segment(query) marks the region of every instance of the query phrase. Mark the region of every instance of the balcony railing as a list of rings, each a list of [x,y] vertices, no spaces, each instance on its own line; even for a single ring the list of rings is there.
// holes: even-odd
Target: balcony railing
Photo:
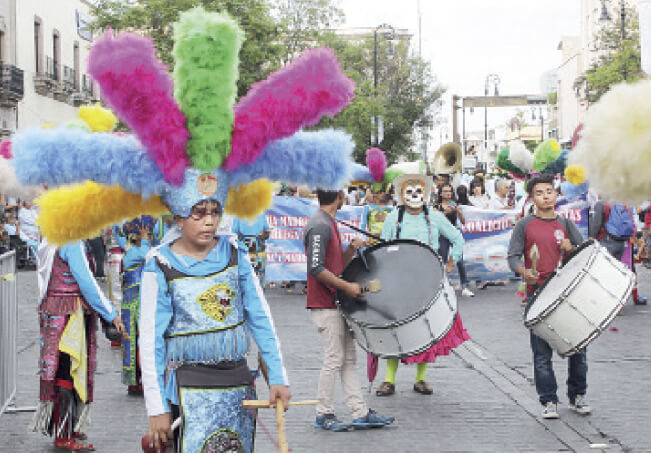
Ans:
[[[56,81],[60,81],[59,72],[59,67],[60,67],[59,63],[50,57],[46,57],[46,76],[51,80]]]
[[[0,61],[0,104],[5,105],[14,105],[23,98],[24,92],[24,71],[14,66]]]
[[[62,80],[64,87],[70,91],[78,91],[79,89],[78,73],[76,70],[65,65],[63,65],[63,73]]]
[[[94,97],[94,84],[91,78],[87,75],[83,75],[82,80],[82,93],[92,98]]]

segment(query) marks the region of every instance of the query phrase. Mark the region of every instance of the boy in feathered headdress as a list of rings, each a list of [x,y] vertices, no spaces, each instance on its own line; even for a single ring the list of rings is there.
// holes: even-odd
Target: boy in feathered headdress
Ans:
[[[299,128],[315,125],[323,115],[335,115],[353,100],[355,86],[344,74],[330,48],[311,49],[266,80],[255,84],[250,92],[235,103],[239,47],[244,33],[228,15],[207,12],[200,7],[182,13],[174,28],[174,82],[157,58],[151,39],[127,32],[114,37],[108,32],[94,43],[89,56],[89,72],[100,85],[104,99],[140,139],[63,130],[21,133],[15,140],[17,176],[25,183],[43,183],[54,186],[72,183],[76,186],[53,189],[40,199],[41,215],[39,225],[50,239],[85,238],[106,226],[147,213],[156,216],[171,211],[179,228],[169,231],[163,244],[150,251],[143,271],[140,295],[140,348],[145,401],[150,418],[149,437],[158,449],[171,437],[172,412],[182,415],[177,450],[190,452],[236,450],[253,450],[253,416],[242,407],[242,400],[253,392],[252,378],[245,361],[252,333],[267,369],[273,406],[278,398],[286,408],[290,396],[288,382],[269,309],[244,247],[231,236],[215,235],[223,212],[251,219],[270,206],[273,184],[264,178],[331,189],[341,187],[350,176],[351,137],[338,131],[300,132]],[[74,216],[81,200],[95,210],[85,210],[83,217]]]

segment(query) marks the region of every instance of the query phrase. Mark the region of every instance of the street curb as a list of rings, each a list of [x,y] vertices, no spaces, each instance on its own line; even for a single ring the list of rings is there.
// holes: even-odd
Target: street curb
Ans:
[[[574,452],[628,452],[617,439],[611,438],[599,429],[593,426],[587,418],[574,415],[568,411],[560,410],[561,417],[556,420],[545,420],[540,415],[540,405],[535,391],[525,377],[515,371],[476,342],[469,340],[454,350],[455,354],[469,367],[475,370],[491,382],[498,389],[514,402],[569,449]],[[590,444],[602,444],[604,448],[592,449]]]

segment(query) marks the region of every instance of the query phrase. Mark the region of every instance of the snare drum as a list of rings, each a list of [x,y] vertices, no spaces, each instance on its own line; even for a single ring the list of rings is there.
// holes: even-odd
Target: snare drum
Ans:
[[[536,292],[525,310],[524,323],[536,335],[544,339],[563,357],[574,355],[599,336],[607,327],[623,307],[633,288],[635,278],[633,273],[622,263],[609,254],[607,250],[593,240],[584,243],[570,255],[564,266],[553,273]]]
[[[337,302],[356,340],[365,351],[382,358],[402,358],[412,356],[425,351],[445,337],[453,325],[457,311],[456,295],[445,274],[442,259],[430,247],[414,240],[396,240],[372,246],[364,252],[368,266],[368,270],[358,256],[343,271],[343,279],[366,286],[371,280],[380,280],[381,290],[376,293],[366,292],[363,299],[353,300],[338,291]]]

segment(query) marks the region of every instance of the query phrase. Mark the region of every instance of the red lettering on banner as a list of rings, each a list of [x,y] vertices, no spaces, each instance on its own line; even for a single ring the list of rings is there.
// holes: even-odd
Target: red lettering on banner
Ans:
[[[305,253],[287,252],[267,252],[266,257],[267,263],[288,264],[306,264],[307,260]]]
[[[282,227],[286,227],[303,228],[305,227],[307,223],[309,218],[305,217],[287,216],[280,216],[280,221],[279,225]]]
[[[265,215],[267,223],[270,227],[273,226],[277,226],[278,224],[277,216],[268,214],[266,215]]]
[[[294,229],[280,229],[276,228],[278,229],[273,229],[270,235],[270,240],[302,240],[302,231]]]
[[[566,218],[575,223],[579,223],[583,220],[582,208],[568,208],[566,209],[557,210],[558,215]]]

